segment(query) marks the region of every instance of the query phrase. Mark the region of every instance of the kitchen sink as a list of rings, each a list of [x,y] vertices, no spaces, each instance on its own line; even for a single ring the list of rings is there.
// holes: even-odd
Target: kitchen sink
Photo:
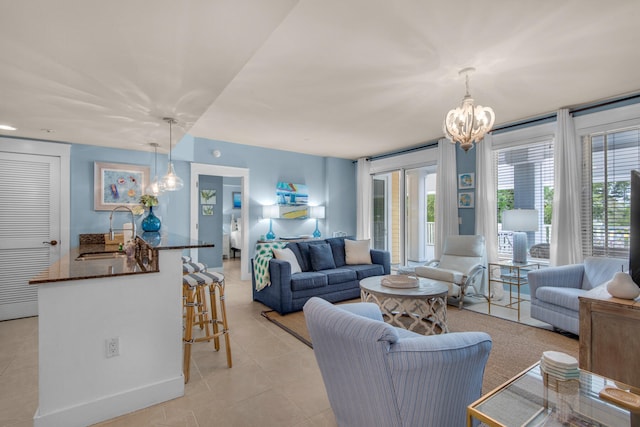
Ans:
[[[123,258],[127,257],[126,253],[122,252],[92,252],[90,253],[84,253],[80,255],[76,258],[77,261],[98,260],[110,259]]]

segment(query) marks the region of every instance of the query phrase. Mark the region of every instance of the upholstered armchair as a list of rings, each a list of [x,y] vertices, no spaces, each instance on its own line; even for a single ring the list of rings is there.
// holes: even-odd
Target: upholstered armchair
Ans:
[[[484,293],[484,273],[486,269],[486,251],[484,235],[460,235],[446,237],[441,258],[437,260],[432,260],[423,266],[415,266],[415,274],[420,277],[447,282],[449,289],[449,297],[457,298],[459,306],[462,309],[464,296],[470,293],[469,289],[473,289],[474,293]]]
[[[530,317],[545,322],[556,328],[579,335],[579,297],[584,295],[590,290],[611,280],[616,272],[623,271],[628,271],[628,259],[623,259],[600,257],[586,257],[583,263],[577,264],[558,266],[533,270],[528,273],[528,280],[531,296]]]
[[[323,379],[331,406],[339,426],[359,427],[382,426],[466,426],[466,407],[480,397],[484,370],[492,344],[490,336],[482,332],[465,332],[426,336],[392,326],[384,322],[378,306],[371,303],[358,303],[334,305],[317,297],[312,297],[303,308],[314,351]]]

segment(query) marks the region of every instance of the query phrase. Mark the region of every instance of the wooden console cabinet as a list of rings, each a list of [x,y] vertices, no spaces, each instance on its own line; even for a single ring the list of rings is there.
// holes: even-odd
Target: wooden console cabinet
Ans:
[[[640,300],[626,300],[611,297],[603,285],[590,291],[585,296],[580,297],[579,356],[579,364],[580,368],[627,384],[636,387],[640,387]]]

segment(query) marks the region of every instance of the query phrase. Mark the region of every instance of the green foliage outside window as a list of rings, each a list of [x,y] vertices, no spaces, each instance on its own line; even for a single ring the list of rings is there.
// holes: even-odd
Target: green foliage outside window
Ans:
[[[498,218],[498,222],[502,224],[502,212],[508,210],[514,209],[514,189],[505,189],[497,191],[498,207],[498,213],[497,211]]]
[[[593,203],[592,212],[594,223],[605,223],[605,219],[609,226],[628,226],[630,222],[630,181],[616,181],[607,183],[606,191],[607,195],[605,196],[605,189],[603,183],[592,183],[592,199]],[[607,197],[607,205],[608,211],[605,218],[605,197]]]
[[[435,222],[435,203],[436,195],[434,194],[427,194],[427,207],[426,211],[427,215],[427,222]]]

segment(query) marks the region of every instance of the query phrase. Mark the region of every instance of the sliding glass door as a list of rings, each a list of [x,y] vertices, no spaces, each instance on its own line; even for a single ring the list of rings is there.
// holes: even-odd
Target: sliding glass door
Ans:
[[[434,258],[435,230],[435,198],[436,180],[435,167],[422,167],[405,170],[405,177],[406,203],[405,209],[406,213],[405,218],[406,239],[405,250],[406,256],[405,265],[422,264]]]
[[[396,266],[400,265],[404,257],[401,247],[400,221],[402,209],[402,191],[401,171],[396,170],[389,172],[377,174],[373,176],[373,208],[372,212],[373,218],[373,248],[377,249],[386,250],[391,253],[391,262],[392,266]]]
[[[435,166],[409,169],[401,169],[373,175],[373,201],[372,220],[373,228],[372,232],[374,248],[390,251],[392,268],[404,265],[422,264],[434,257],[435,197],[436,179]]]

